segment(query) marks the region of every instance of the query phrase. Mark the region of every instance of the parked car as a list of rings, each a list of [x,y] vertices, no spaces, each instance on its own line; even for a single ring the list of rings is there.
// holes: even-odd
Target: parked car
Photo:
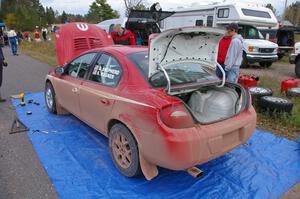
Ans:
[[[295,43],[294,31],[294,27],[291,23],[291,25],[281,26],[280,28],[276,29],[259,29],[260,33],[261,32],[265,39],[278,44],[278,50],[277,55],[278,53],[278,58],[280,59],[286,54],[292,53],[291,52]]]
[[[61,27],[56,36],[57,51],[60,65],[46,76],[45,99],[48,110],[53,113],[71,113],[109,138],[109,149],[114,163],[120,172],[126,176],[131,177],[139,175],[142,171],[145,177],[150,180],[158,174],[157,166],[175,170],[184,170],[218,157],[244,143],[252,134],[256,125],[256,114],[251,104],[249,93],[237,83],[225,83],[225,79],[221,80],[216,77],[214,70],[217,58],[217,48],[219,40],[224,34],[223,30],[199,27],[175,29],[169,30],[159,34],[152,39],[149,47],[112,45],[113,41],[107,33],[93,25],[80,25],[71,23]],[[95,47],[94,42],[101,44],[100,48]]]
[[[300,78],[300,42],[297,42],[294,47],[294,51],[293,49],[294,52],[289,55],[289,60],[291,64],[295,64],[295,72],[297,77]]]

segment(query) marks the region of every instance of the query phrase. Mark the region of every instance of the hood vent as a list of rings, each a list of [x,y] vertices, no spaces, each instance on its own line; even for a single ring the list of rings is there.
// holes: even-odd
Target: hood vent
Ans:
[[[89,42],[90,46],[91,49],[103,47],[103,44],[100,39],[96,38],[89,38]]]
[[[77,51],[88,50],[89,48],[88,43],[86,38],[75,38],[74,41],[74,49]]]

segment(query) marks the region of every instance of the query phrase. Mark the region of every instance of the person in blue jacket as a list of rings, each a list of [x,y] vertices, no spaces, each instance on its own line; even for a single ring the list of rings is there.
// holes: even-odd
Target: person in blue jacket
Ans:
[[[17,49],[18,51],[17,47],[17,43],[18,45],[17,40],[17,35],[15,31],[15,29],[14,31],[13,29],[8,32],[8,37],[12,52],[14,56],[18,56]]]

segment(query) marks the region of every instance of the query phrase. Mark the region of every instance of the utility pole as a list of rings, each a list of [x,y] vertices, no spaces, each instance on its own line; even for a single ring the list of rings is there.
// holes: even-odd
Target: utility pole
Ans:
[[[285,11],[287,8],[287,1],[289,0],[285,0]]]

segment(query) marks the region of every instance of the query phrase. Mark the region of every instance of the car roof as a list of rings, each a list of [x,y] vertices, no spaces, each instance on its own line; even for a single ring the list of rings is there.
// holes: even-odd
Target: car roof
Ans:
[[[100,51],[98,52],[105,51],[116,51],[121,54],[126,55],[133,53],[141,52],[146,51],[148,51],[148,47],[142,46],[134,46],[118,45],[113,45],[109,46],[100,48],[92,49],[88,51],[84,52],[91,52]]]

